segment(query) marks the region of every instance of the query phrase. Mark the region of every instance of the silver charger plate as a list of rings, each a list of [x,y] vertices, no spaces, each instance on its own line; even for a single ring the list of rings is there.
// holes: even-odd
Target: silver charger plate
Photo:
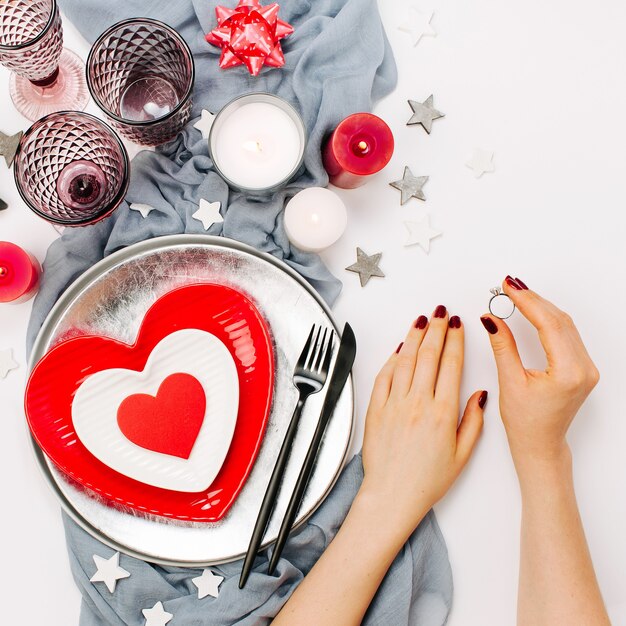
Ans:
[[[136,557],[161,564],[193,567],[223,563],[242,557],[245,553],[272,468],[297,399],[297,392],[292,382],[293,369],[313,322],[337,328],[326,305],[307,282],[285,263],[238,242],[221,237],[197,235],[174,235],[152,239],[126,248],[108,257],[88,270],[65,291],[42,326],[31,355],[30,369],[71,327],[133,343],[144,315],[156,299],[176,287],[197,282],[218,282],[238,289],[253,301],[269,325],[275,355],[275,374],[273,402],[263,442],[253,468],[240,494],[223,519],[215,523],[190,523],[142,515],[129,509],[116,508],[67,479],[32,440],[37,461],[65,510],[80,526],[107,545]],[[350,376],[328,427],[310,484],[303,501],[296,524],[302,524],[322,502],[334,484],[346,461],[353,430],[354,394]],[[264,547],[275,541],[282,518],[318,419],[325,394],[324,390],[307,400],[277,506],[265,536]]]

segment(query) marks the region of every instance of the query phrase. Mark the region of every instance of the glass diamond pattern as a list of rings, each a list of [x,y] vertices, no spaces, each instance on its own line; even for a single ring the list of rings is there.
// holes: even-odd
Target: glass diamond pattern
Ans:
[[[37,81],[48,78],[56,69],[62,50],[63,41],[62,24],[59,11],[54,0],[1,0],[0,5],[0,63],[17,74],[30,80]],[[40,39],[35,39],[43,33]]]
[[[119,139],[108,126],[93,116],[77,112],[54,113],[36,122],[23,136],[15,160],[15,180],[21,195],[31,209],[45,219],[68,226],[92,223],[111,213],[122,201],[128,185],[128,158],[125,150]],[[75,162],[86,163],[103,174],[104,188],[96,206],[82,209],[67,205],[60,197],[57,182],[63,170]]]
[[[143,145],[158,145],[175,137],[189,119],[192,107],[191,90],[194,75],[193,62],[189,48],[173,29],[155,20],[139,19],[122,22],[113,26],[100,37],[92,47],[87,64],[88,84],[93,98],[100,108],[108,115],[113,126],[128,139]],[[139,80],[154,79],[150,92],[156,101],[165,96],[159,89],[175,90],[177,102],[171,111],[155,119],[141,122],[125,117],[122,108],[122,100],[125,93]]]

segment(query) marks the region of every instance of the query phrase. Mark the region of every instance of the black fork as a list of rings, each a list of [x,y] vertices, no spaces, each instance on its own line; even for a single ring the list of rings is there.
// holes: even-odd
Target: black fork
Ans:
[[[322,327],[313,325],[305,345],[294,369],[293,382],[299,392],[299,398],[275,464],[255,525],[243,565],[238,588],[243,588],[246,582],[275,506],[288,462],[304,404],[309,396],[320,391],[326,382],[332,355],[334,330],[324,329],[322,335]]]

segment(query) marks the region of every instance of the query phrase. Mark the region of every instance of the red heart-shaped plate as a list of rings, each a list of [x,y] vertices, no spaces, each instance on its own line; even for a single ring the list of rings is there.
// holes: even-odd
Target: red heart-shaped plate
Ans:
[[[242,294],[231,288],[216,284],[198,284],[178,288],[161,297],[146,313],[135,343],[130,345],[102,336],[80,336],[65,340],[53,347],[38,363],[30,375],[25,398],[26,413],[30,428],[37,442],[47,455],[66,475],[109,501],[150,514],[197,522],[210,522],[220,520],[234,501],[249,475],[262,441],[271,405],[274,373],[274,357],[269,331],[265,322],[253,304]],[[151,352],[164,337],[183,329],[199,329],[215,335],[226,346],[235,362],[239,381],[239,406],[237,422],[229,451],[217,477],[207,489],[198,493],[184,493],[147,485],[114,471],[91,454],[76,435],[72,420],[71,410],[74,394],[87,377],[104,369],[119,368],[142,371]]]

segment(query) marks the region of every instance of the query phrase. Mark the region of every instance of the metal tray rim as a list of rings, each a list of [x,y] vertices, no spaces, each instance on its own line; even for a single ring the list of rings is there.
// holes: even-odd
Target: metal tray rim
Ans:
[[[133,244],[111,254],[95,264],[74,280],[61,295],[46,317],[33,344],[28,364],[28,372],[32,371],[35,364],[43,355],[42,347],[46,342],[45,337],[48,329],[55,326],[61,314],[91,281],[95,277],[136,255],[163,247],[183,246],[196,244],[235,249],[245,252],[269,262],[288,274],[310,293],[324,311],[339,335],[340,330],[328,305],[308,282],[292,268],[278,258],[236,240],[220,236],[184,234],[159,236]],[[196,568],[232,562],[242,558],[243,554],[234,555],[230,558],[212,561],[179,561],[148,555],[109,538],[91,524],[77,511],[60,490],[52,474],[49,461],[30,433],[24,420],[32,451],[44,479],[58,499],[64,512],[87,533],[109,547],[138,559],[161,565]],[[354,416],[356,407],[353,374],[349,375],[352,409],[350,435],[346,445],[341,463],[333,479],[312,510],[294,526],[294,530],[304,525],[317,510],[333,488],[347,462],[348,453],[351,448],[354,436],[355,424]],[[274,542],[270,541],[263,544],[259,550],[267,548]]]

